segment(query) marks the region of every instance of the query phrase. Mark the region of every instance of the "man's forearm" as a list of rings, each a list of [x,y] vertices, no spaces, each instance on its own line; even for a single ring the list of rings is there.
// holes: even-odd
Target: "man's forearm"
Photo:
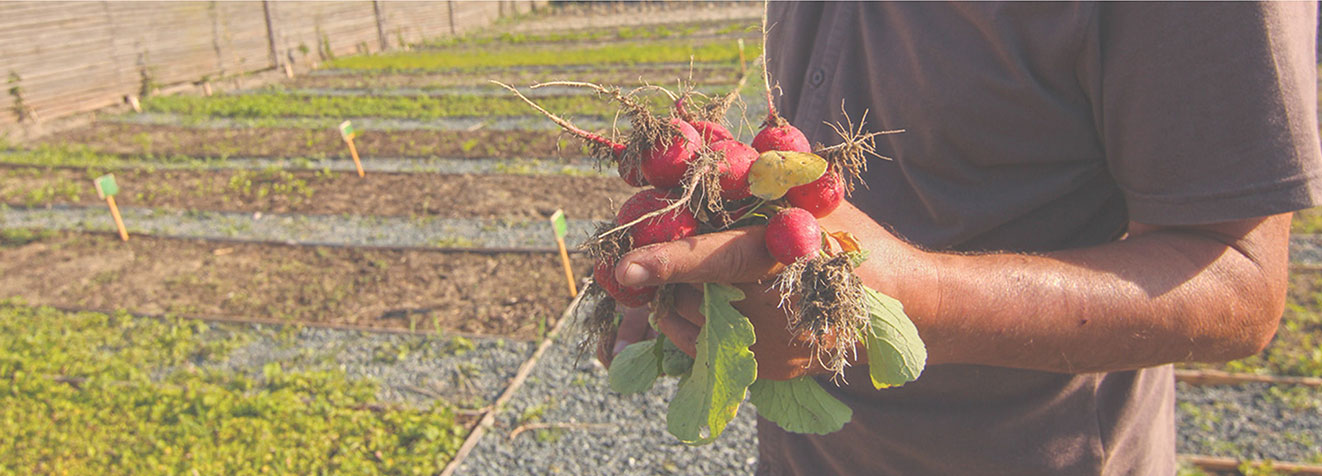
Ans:
[[[1270,341],[1282,311],[1288,263],[1289,214],[1208,227],[1162,228],[1135,226],[1129,239],[1089,248],[1034,255],[1016,254],[963,255],[936,253],[897,253],[893,243],[884,253],[909,259],[871,259],[860,271],[866,281],[898,295],[929,345],[931,363],[969,363],[1062,372],[1085,372],[1130,369],[1180,361],[1224,361],[1256,353]]]

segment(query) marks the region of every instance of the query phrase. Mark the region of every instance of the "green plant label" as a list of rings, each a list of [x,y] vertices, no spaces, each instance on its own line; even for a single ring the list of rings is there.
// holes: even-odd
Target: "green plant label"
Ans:
[[[350,121],[346,120],[339,125],[339,130],[344,141],[352,140],[355,136],[355,131]]]
[[[825,391],[817,381],[809,377],[805,376],[785,381],[759,379],[749,387],[749,401],[755,405],[759,415],[777,424],[784,430],[797,433],[825,434],[837,431],[846,423],[852,419],[852,409]]]
[[[104,200],[106,197],[116,195],[119,191],[118,187],[113,174],[107,174],[94,179],[94,184],[99,197]]]
[[[864,286],[865,303],[868,309],[870,322],[865,332],[870,379],[877,389],[904,384],[917,379],[925,367],[927,356],[926,350],[915,326],[904,312],[902,304],[897,300]]]
[[[550,218],[551,223],[555,234],[558,239],[563,239],[567,234],[567,222],[564,214],[562,210],[556,210]]]
[[[749,348],[755,341],[754,329],[750,321],[729,303],[745,299],[745,295],[740,289],[723,284],[705,283],[701,312],[707,318],[697,337],[695,358],[690,373],[681,379],[678,390],[670,402],[667,415],[667,426],[670,433],[687,444],[706,444],[715,440],[734,417],[749,387],[757,378],[757,363]],[[701,436],[705,426],[708,436]]]

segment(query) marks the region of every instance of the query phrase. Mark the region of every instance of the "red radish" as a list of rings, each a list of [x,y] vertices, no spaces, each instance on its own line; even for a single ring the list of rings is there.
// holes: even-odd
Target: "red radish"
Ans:
[[[651,244],[667,242],[695,235],[699,224],[692,213],[687,207],[681,206],[667,213],[644,220],[630,228],[634,248]],[[640,191],[624,202],[617,214],[616,221],[618,225],[625,225],[647,214],[665,208],[680,197],[666,190],[654,188]]]
[[[613,298],[619,303],[628,307],[640,307],[649,303],[654,297],[658,289],[656,286],[638,287],[624,286],[617,281],[614,274],[614,265],[606,261],[600,261],[595,265],[593,276],[596,283],[600,286]]]
[[[720,163],[719,167],[721,192],[721,197],[726,200],[739,200],[750,196],[748,179],[750,167],[759,157],[758,152],[751,147],[733,139],[716,142],[709,146],[715,152],[723,155],[724,159]]]
[[[727,128],[715,122],[699,120],[689,122],[697,131],[702,139],[704,144],[713,144],[721,141],[734,139],[734,137]]]
[[[641,168],[636,166],[626,167],[627,162],[622,160],[617,163],[617,169],[620,177],[628,184],[635,187],[644,187],[648,184],[641,172]]]
[[[698,147],[701,139],[697,131],[688,123],[678,119],[671,119],[670,124],[678,130],[678,134],[672,137],[668,146],[663,147],[658,143],[644,153],[641,166],[642,174],[648,183],[659,188],[673,188],[679,186]]]
[[[815,255],[821,250],[822,240],[821,230],[815,218],[806,210],[799,208],[787,208],[781,210],[771,218],[766,227],[765,239],[767,247],[770,253],[778,262],[788,265],[803,257]]]
[[[815,217],[820,218],[826,216],[837,208],[843,199],[845,192],[844,182],[839,173],[833,170],[828,170],[823,176],[811,183],[791,188],[787,192],[786,197],[793,206],[801,208],[809,212]]]
[[[806,136],[796,128],[788,123],[780,125],[767,125],[757,134],[752,142],[752,147],[760,153],[770,151],[789,151],[811,153],[812,149]]]

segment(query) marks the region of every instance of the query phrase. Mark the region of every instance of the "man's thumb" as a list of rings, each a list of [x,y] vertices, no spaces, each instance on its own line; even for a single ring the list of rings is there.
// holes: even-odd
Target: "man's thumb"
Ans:
[[[736,283],[757,281],[770,275],[777,264],[766,249],[764,238],[764,227],[758,226],[723,232],[700,235],[660,244],[650,245],[633,251],[622,257],[616,268],[616,278],[623,286],[652,286],[668,283]]]

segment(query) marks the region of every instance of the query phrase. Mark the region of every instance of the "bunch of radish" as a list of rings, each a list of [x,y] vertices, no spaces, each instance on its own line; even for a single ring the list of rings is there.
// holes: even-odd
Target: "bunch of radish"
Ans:
[[[809,345],[818,366],[839,377],[862,343],[867,353],[873,383],[879,388],[911,382],[921,372],[926,353],[911,322],[905,317],[898,302],[865,287],[853,271],[867,257],[849,233],[824,231],[816,220],[833,212],[847,196],[865,163],[865,154],[876,154],[871,140],[876,134],[837,126],[842,143],[814,149],[801,131],[778,115],[768,87],[768,115],[750,144],[739,141],[722,121],[739,92],[705,101],[693,92],[675,93],[653,86],[630,91],[587,83],[565,81],[539,84],[588,88],[619,104],[632,129],[601,134],[586,131],[540,107],[511,86],[502,85],[585,144],[590,156],[640,190],[621,205],[614,220],[601,224],[583,248],[595,260],[592,292],[600,294],[584,323],[586,349],[614,333],[622,308],[648,307],[660,313],[670,305],[670,289],[663,287],[628,287],[617,282],[614,272],[620,256],[639,247],[748,226],[765,226],[766,251],[783,265],[768,289],[779,290],[790,331]],[[687,443],[706,443],[718,436],[747,393],[762,415],[790,431],[824,433],[838,430],[853,414],[808,377],[783,382],[757,378],[755,357],[748,349],[754,339],[751,323],[729,303],[744,299],[742,291],[725,283],[704,284],[703,314],[707,317],[693,358],[683,354],[664,336],[627,346],[610,366],[610,387],[623,393],[645,391],[659,375],[680,376],[681,383],[667,416],[670,432]],[[668,94],[675,106],[668,112],[651,112],[639,96],[646,93]]]

